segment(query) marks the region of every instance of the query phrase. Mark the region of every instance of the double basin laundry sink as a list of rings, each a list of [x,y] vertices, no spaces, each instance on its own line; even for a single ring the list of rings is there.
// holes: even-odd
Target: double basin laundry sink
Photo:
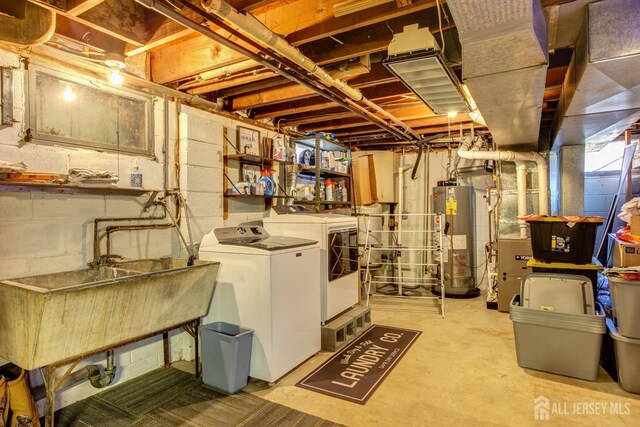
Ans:
[[[0,280],[0,357],[8,360],[25,369],[32,369],[53,364],[113,346],[180,325],[206,315],[214,290],[219,267],[218,262],[196,261],[189,266],[186,259],[165,258],[122,262],[108,266],[14,279]]]

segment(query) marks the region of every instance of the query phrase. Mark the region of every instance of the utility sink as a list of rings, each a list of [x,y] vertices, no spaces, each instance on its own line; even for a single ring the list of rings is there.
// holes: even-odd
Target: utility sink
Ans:
[[[166,258],[121,262],[110,266],[14,279],[0,280],[0,356],[27,370],[61,362],[99,350],[109,348],[133,339],[171,328],[206,315],[215,287],[219,266],[217,262],[197,261],[191,266],[187,266],[187,259]]]

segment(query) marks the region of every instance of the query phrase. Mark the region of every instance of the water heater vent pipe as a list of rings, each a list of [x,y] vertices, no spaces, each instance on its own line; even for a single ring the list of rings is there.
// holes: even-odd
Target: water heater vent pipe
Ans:
[[[478,146],[473,146],[469,140],[462,143],[457,152],[458,156],[465,159],[476,160],[486,160],[509,161],[516,163],[516,172],[518,195],[518,216],[521,217],[527,215],[526,202],[526,161],[535,162],[537,166],[539,195],[539,213],[543,215],[549,215],[549,204],[548,197],[549,193],[548,174],[548,165],[546,159],[538,153],[534,152],[492,151],[480,151]],[[520,220],[520,238],[527,238],[526,228],[526,224]]]

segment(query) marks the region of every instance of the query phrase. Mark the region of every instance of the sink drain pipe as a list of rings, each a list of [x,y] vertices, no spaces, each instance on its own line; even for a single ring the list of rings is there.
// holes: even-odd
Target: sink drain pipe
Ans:
[[[99,365],[89,365],[84,368],[88,373],[88,378],[91,384],[95,388],[103,388],[111,384],[114,380],[117,369],[115,365],[114,350],[108,350],[107,353],[107,365],[104,371],[104,374],[101,374]]]

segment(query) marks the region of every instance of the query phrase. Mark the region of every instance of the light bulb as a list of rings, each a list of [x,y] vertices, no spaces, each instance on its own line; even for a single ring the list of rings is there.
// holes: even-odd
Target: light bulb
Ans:
[[[112,68],[110,71],[109,76],[109,80],[112,84],[117,85],[121,85],[123,82],[123,78],[122,76],[119,68]]]
[[[449,118],[455,118],[457,116],[457,112],[455,111],[450,111],[447,113]]]
[[[67,102],[71,102],[75,100],[76,96],[71,87],[72,86],[67,85],[64,90],[62,94],[62,99]]]

